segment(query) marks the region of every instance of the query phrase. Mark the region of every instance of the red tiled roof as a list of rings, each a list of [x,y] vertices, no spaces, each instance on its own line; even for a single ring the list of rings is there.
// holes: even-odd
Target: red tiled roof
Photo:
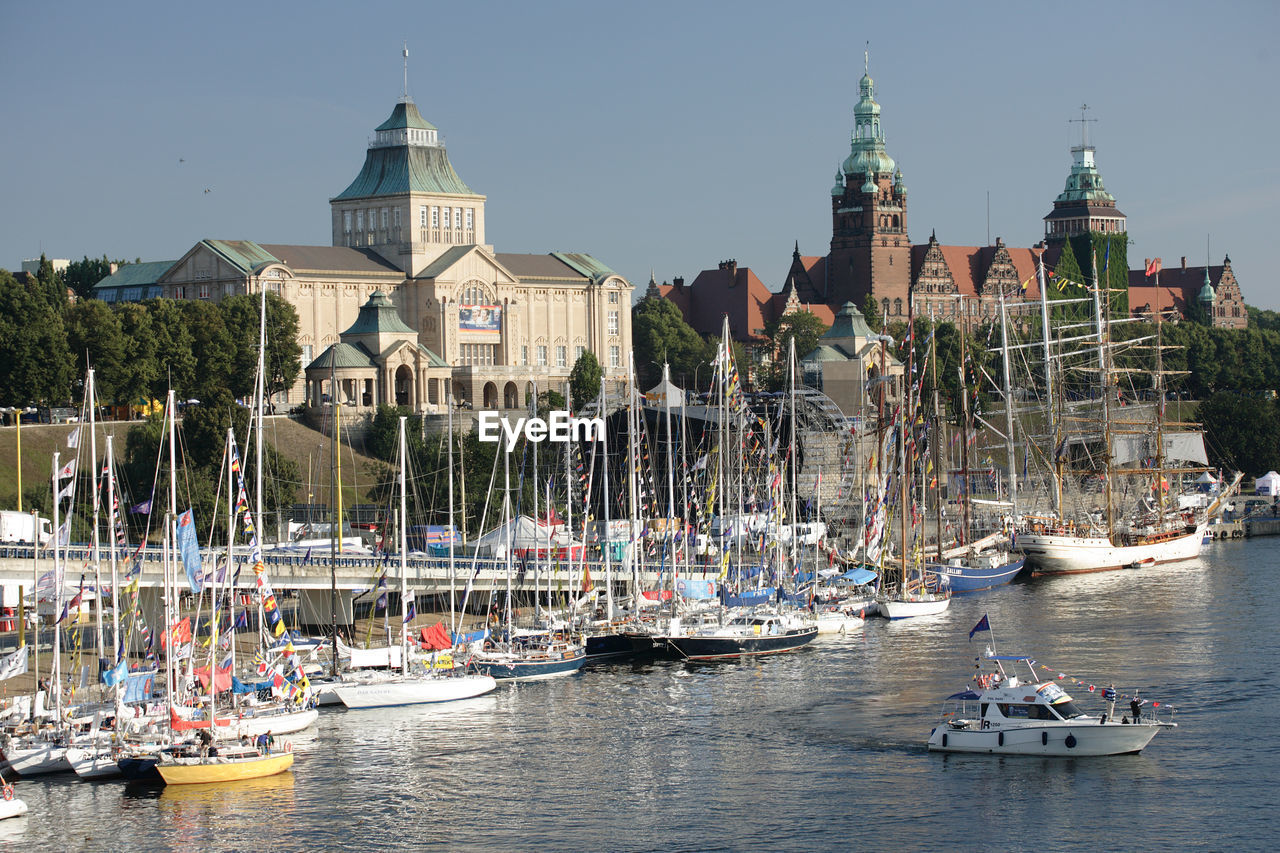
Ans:
[[[673,285],[663,285],[658,288],[662,296],[673,301],[681,310],[687,322],[699,333],[705,335],[720,335],[723,317],[728,314],[731,335],[735,340],[761,339],[765,322],[773,316],[772,301],[775,296],[748,267],[722,267],[717,269],[701,271],[691,284],[678,288]]]
[[[995,245],[979,247],[938,245],[961,296],[972,297],[981,295],[981,284],[985,280],[998,249]],[[1020,283],[1030,281],[1025,292],[1027,298],[1039,298],[1040,292],[1036,272],[1038,256],[1042,250],[1005,246]],[[929,244],[919,244],[911,246],[912,282],[918,277],[926,254],[930,248]]]

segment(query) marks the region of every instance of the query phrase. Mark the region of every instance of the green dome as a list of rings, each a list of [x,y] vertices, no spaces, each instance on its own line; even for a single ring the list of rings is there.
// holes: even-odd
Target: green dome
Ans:
[[[835,176],[835,183],[832,188],[831,193],[832,196],[837,198],[842,196],[844,192],[844,186],[843,173],[838,169]]]
[[[1206,267],[1203,285],[1198,294],[1197,301],[1208,303],[1213,303],[1216,295],[1209,278],[1208,268]]]

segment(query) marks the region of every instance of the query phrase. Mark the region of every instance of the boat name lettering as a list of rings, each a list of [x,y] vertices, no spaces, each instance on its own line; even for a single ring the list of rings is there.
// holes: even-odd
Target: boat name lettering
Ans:
[[[481,442],[498,443],[505,434],[507,452],[514,450],[522,434],[527,441],[538,443],[545,441],[561,443],[603,440],[605,426],[603,417],[588,418],[571,416],[568,411],[551,411],[547,419],[536,417],[519,417],[512,421],[495,411],[481,411],[478,416],[478,437]]]

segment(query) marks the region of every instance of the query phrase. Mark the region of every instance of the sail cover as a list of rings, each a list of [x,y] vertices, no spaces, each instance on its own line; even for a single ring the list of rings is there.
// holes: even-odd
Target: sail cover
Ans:
[[[1165,464],[1190,463],[1208,465],[1202,432],[1177,432],[1163,434],[1164,456]],[[1113,464],[1126,465],[1133,462],[1144,462],[1155,457],[1155,437],[1150,435],[1117,435],[1112,437]]]

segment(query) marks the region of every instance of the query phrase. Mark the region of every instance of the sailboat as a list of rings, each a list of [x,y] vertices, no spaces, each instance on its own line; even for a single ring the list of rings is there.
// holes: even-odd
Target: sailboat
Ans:
[[[935,578],[925,570],[923,555],[918,538],[915,542],[909,541],[908,530],[919,532],[915,502],[911,496],[912,473],[916,449],[926,437],[923,420],[918,413],[918,396],[923,383],[924,369],[919,382],[915,378],[914,315],[908,315],[909,348],[906,369],[903,375],[902,398],[897,408],[897,435],[898,465],[897,478],[900,525],[897,583],[883,588],[877,602],[881,613],[892,620],[938,614],[949,608],[951,593],[945,588],[939,589]]]
[[[1096,348],[1095,371],[1099,385],[1097,414],[1078,416],[1068,412],[1061,381],[1055,389],[1054,481],[1053,512],[1023,516],[1017,538],[1017,549],[1026,556],[1034,576],[1090,573],[1192,559],[1200,554],[1208,519],[1200,511],[1179,509],[1168,501],[1169,477],[1206,472],[1207,461],[1201,433],[1187,428],[1187,424],[1171,424],[1166,419],[1161,318],[1157,312],[1154,350],[1153,391],[1155,401],[1149,418],[1120,408],[1125,404],[1116,378],[1127,371],[1115,364],[1115,343],[1111,340],[1110,297],[1101,298],[1106,289],[1096,277],[1091,288],[1097,335],[1090,335],[1089,345]],[[1071,518],[1064,509],[1064,484],[1068,479],[1100,485],[1102,504]],[[1132,508],[1121,508],[1120,479],[1131,476],[1138,483],[1139,495]],[[1093,456],[1076,462],[1072,457],[1073,447],[1094,447]],[[1130,349],[1148,338],[1125,342]],[[1059,363],[1070,354],[1064,351],[1056,357]]]
[[[361,683],[339,682],[332,686],[333,691],[348,709],[358,709],[436,703],[471,698],[490,692],[496,688],[496,681],[489,675],[470,672],[441,671],[433,667],[424,673],[411,672],[409,665],[410,645],[407,627],[412,617],[407,582],[408,567],[406,471],[408,462],[405,428],[406,416],[399,417],[399,472],[398,477],[400,501],[398,530],[400,559],[402,620],[400,651],[401,671],[398,677]]]
[[[984,590],[1009,583],[1024,568],[1025,558],[1013,553],[1011,540],[1006,528],[976,540],[972,539],[971,512],[972,507],[968,459],[968,435],[972,425],[969,407],[970,391],[966,375],[965,333],[961,329],[959,375],[961,390],[960,437],[962,486],[959,501],[962,518],[962,539],[959,545],[944,550],[941,494],[936,492],[936,527],[938,531],[936,556],[928,565],[928,570],[955,594]],[[1003,364],[1003,387],[1006,416],[1006,458],[1015,459],[1013,439],[1013,417],[1008,336],[1003,294],[1000,299]],[[942,424],[937,374],[936,341],[931,340],[934,422],[938,427]],[[1017,517],[1017,483],[1010,460],[1011,484],[1010,517]],[[938,435],[931,442],[934,470],[942,473],[939,453],[942,442]]]

